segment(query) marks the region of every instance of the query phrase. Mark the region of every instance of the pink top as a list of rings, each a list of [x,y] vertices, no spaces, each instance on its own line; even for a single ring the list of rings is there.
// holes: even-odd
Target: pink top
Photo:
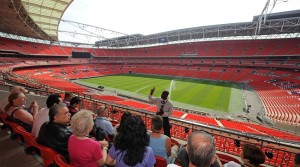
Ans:
[[[82,140],[78,139],[73,135],[69,138],[68,147],[69,157],[71,164],[72,165],[76,167],[97,167],[97,161],[101,159],[103,156],[102,151],[100,145],[100,143],[92,139],[86,139]]]

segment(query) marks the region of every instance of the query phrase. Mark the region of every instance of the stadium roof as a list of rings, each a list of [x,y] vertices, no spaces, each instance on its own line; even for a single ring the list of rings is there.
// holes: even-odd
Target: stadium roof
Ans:
[[[15,1],[7,0],[1,0],[0,15],[0,20],[1,24],[0,27],[0,31],[3,32],[21,36],[29,37],[48,40],[57,40],[58,36],[57,32],[59,23],[63,14],[67,8],[74,0],[13,0]]]

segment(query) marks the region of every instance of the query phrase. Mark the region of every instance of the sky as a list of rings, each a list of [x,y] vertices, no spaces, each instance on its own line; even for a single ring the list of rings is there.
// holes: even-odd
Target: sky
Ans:
[[[252,21],[253,16],[261,14],[266,4],[267,0],[74,0],[63,15],[62,19],[73,21],[107,29],[127,34],[139,34],[146,35],[186,28],[220,24]],[[274,0],[271,0],[271,5],[269,8],[268,13],[272,12],[272,13],[285,11],[296,10],[300,10],[300,0],[278,0],[271,12],[272,5]],[[93,43],[98,39],[83,37],[85,36],[77,36],[74,38],[64,33],[59,33],[59,41],[68,41],[89,43]],[[59,28],[62,31],[68,31],[80,33],[87,33],[68,23],[61,22]],[[98,34],[107,38],[116,37],[120,34],[104,32],[97,32]],[[92,28],[86,30],[94,32],[96,30]]]

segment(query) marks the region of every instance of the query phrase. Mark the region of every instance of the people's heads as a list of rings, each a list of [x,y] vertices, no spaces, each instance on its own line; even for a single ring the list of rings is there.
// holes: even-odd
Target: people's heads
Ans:
[[[26,102],[26,96],[21,92],[14,92],[13,94],[12,92],[8,98],[8,102],[13,105],[16,106],[21,106],[25,104]]]
[[[92,129],[94,125],[92,112],[87,110],[81,110],[75,114],[71,119],[71,123],[70,121],[72,131],[75,136],[81,137],[85,137],[89,135],[89,133]]]
[[[300,167],[300,153],[297,153],[294,158],[294,167]]]
[[[118,133],[118,134],[115,139],[114,144],[117,150],[119,150],[123,152],[126,151],[123,159],[126,164],[130,166],[135,166],[137,163],[142,161],[144,157],[145,147],[149,145],[149,136],[148,136],[146,127],[143,121],[140,116],[129,116],[120,127]]]
[[[22,106],[26,103],[26,97],[22,92],[16,91],[18,92],[11,93],[8,98],[8,103],[6,107],[3,109],[6,111],[8,111],[11,106],[21,107]]]
[[[132,116],[133,115],[129,112],[123,112],[123,114],[122,114],[119,127],[118,126],[117,131],[119,131],[120,126],[122,126],[127,119],[128,118]]]
[[[70,122],[70,118],[71,114],[70,114],[68,109],[64,103],[59,103],[59,104],[52,106],[49,110],[49,118],[50,122],[54,122],[62,124],[68,124],[66,123]]]
[[[168,98],[169,92],[167,91],[163,91],[161,95],[161,97],[164,101],[165,100]]]
[[[210,135],[205,132],[200,131],[196,131],[196,132],[191,133],[188,138],[187,148],[188,156],[190,161],[190,165],[192,166],[201,167],[209,167],[215,160],[216,151],[215,142],[214,138]]]
[[[52,94],[49,96],[48,97],[46,101],[47,108],[51,108],[54,104],[60,104],[58,103],[62,102],[61,96],[60,95],[55,93],[56,94]]]
[[[96,114],[98,115],[96,116],[103,117],[107,117],[108,116],[108,112],[107,108],[103,105],[98,107],[97,106],[95,113]]]
[[[71,100],[73,96],[72,93],[68,92],[65,92],[64,99],[64,101],[70,101]]]
[[[10,92],[13,93],[18,92],[22,92],[24,94],[28,91],[24,88],[20,86],[15,86],[11,87],[11,88]]]
[[[163,126],[163,121],[161,116],[156,115],[152,117],[151,122],[151,130],[157,132],[161,131],[161,130]]]
[[[76,96],[72,98],[70,102],[70,106],[76,107],[80,107],[81,99],[78,97]]]
[[[258,165],[264,163],[265,159],[265,156],[261,149],[254,145],[250,144],[247,144],[247,143],[243,145],[242,153],[241,157],[244,162],[247,161],[251,164],[255,166],[260,166]]]

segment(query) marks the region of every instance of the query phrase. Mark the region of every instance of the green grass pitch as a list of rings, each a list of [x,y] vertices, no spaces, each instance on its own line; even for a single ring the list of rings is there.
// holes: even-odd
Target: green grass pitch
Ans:
[[[119,90],[123,90],[146,96],[149,94],[151,88],[156,87],[156,92],[155,90],[154,96],[159,97],[162,91],[165,90],[171,91],[169,97],[171,101],[178,102],[212,110],[224,112],[229,112],[229,110],[241,110],[243,106],[242,94],[240,90],[240,86],[232,83],[211,81],[194,79],[172,77],[156,76],[149,75],[131,74],[122,74],[124,75],[107,76],[95,78],[85,79],[80,81],[80,83],[91,83],[95,85],[99,85],[110,88]]]

